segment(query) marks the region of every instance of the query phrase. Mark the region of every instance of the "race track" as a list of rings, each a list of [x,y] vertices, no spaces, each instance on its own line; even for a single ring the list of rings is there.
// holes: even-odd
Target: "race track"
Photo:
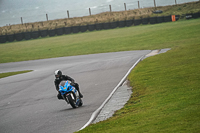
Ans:
[[[35,70],[32,72],[12,76],[0,79],[0,133],[47,133],[64,132],[71,133],[78,130],[90,119],[91,115],[104,101],[107,98],[114,88],[124,76],[133,64],[142,56],[148,54],[151,50],[143,50],[139,51],[131,51],[110,53],[96,54],[78,56],[55,58],[39,60],[0,64],[0,73],[14,71]],[[57,94],[54,84],[54,71],[59,68],[65,74],[75,79],[76,82],[79,83],[80,89],[84,96],[83,101],[83,107],[74,109],[63,100],[58,100],[56,96]]]

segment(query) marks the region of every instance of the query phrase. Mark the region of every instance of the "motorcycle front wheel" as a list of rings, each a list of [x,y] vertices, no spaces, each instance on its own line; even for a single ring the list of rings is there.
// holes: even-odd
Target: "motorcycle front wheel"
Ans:
[[[76,105],[76,101],[74,97],[73,99],[71,95],[74,95],[72,94],[70,95],[65,96],[67,97],[70,104],[73,108],[77,108],[79,106]]]

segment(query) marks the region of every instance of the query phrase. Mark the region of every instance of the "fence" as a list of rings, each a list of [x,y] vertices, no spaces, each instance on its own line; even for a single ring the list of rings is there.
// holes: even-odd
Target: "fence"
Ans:
[[[26,31],[20,31],[23,33],[14,33],[2,35],[0,35],[0,43],[10,42],[17,41],[35,39],[40,37],[44,37],[49,36],[49,37],[59,35],[75,33],[90,31],[97,30],[109,29],[113,29],[118,27],[135,26],[142,24],[144,25],[147,24],[153,24],[172,21],[172,19],[171,15],[167,16],[149,17],[145,17],[137,19],[135,18],[119,20],[111,22],[98,22],[94,24],[89,24],[81,26],[74,26],[64,27],[66,26],[66,22],[65,21],[65,26],[61,27],[56,27],[56,29],[40,29],[37,31],[30,31],[24,30]],[[184,17],[187,19],[200,17],[200,13],[192,13],[190,14],[186,14],[180,17]],[[127,6],[125,2],[124,5],[124,10],[127,10]],[[111,13],[112,11],[112,7],[110,4],[109,9]],[[137,2],[138,8],[140,8],[140,3],[139,1]],[[175,18],[176,20],[181,16],[177,16],[176,14]],[[22,24],[27,25],[23,23],[23,19],[21,17],[21,20]],[[156,1],[154,0],[154,5],[156,8]],[[91,10],[89,7],[89,12],[91,15]],[[48,16],[46,13],[46,17],[48,21]],[[175,0],[175,4],[177,4],[177,1]],[[69,18],[69,12],[67,12],[68,16]],[[34,28],[33,24],[31,28]]]
[[[138,4],[134,3],[129,3],[130,5],[134,5],[133,8],[130,9],[136,9],[136,8],[136,4],[138,8],[139,9],[140,8],[144,8],[142,7],[141,6],[141,2],[139,1],[137,1],[137,3]],[[112,5],[109,5],[107,8],[107,10],[105,6],[104,5],[105,11],[104,9],[105,12],[108,11],[112,12],[113,10],[112,9]],[[97,12],[92,13],[92,9],[90,8],[88,8],[88,14],[83,14],[86,15],[90,15],[91,17],[92,14],[96,14]],[[152,0],[152,3],[154,3],[154,7],[160,6],[162,5],[157,5],[157,4],[156,0]],[[67,16],[64,17],[70,18],[70,12],[71,11],[67,10]],[[128,8],[127,9],[127,5],[128,4],[124,3],[124,10],[125,12]],[[175,2],[170,4],[172,4],[175,5],[173,4],[177,5],[178,4],[177,1],[179,0],[172,0]],[[49,20],[49,16],[47,12],[46,17],[46,21],[48,21]],[[22,25],[23,23],[23,17],[20,17],[21,23]],[[72,16],[74,16],[73,14]]]
[[[123,27],[136,26],[141,24],[145,25],[146,24],[154,24],[166,22],[170,22],[172,21],[172,17],[171,15],[169,16],[162,16],[146,18],[137,19],[112,22],[105,23],[91,24],[92,25],[78,26],[66,27],[50,30],[43,30],[31,32],[26,32],[9,35],[1,35],[0,38],[0,43],[12,42],[16,40],[17,41],[28,40],[32,39],[36,39],[40,37],[44,37],[49,36],[49,37],[62,35],[65,34],[77,33],[82,32],[98,30],[113,29],[119,27],[119,28]],[[187,19],[195,18],[199,18],[200,17],[200,13],[195,13],[191,14],[186,14],[185,17]],[[175,15],[175,19],[177,20],[181,17],[179,15]]]
[[[52,12],[52,13],[49,11],[42,11],[44,10],[39,11],[27,12],[21,12],[13,14],[6,14],[0,13],[1,18],[0,19],[0,26],[14,24],[22,24],[26,23],[52,20],[64,18],[68,18],[79,17],[97,14],[103,12],[114,11],[118,11],[127,10],[131,9],[131,10],[139,8],[163,6],[169,5],[180,4],[186,2],[199,1],[197,0],[169,0],[165,1],[161,0],[139,0],[141,1],[132,0],[136,2],[119,3],[110,5],[104,5],[96,6],[88,8],[82,7],[86,9],[72,9],[75,7],[72,7],[66,11]],[[48,12],[43,14],[41,12]],[[20,13],[24,13],[23,15]]]

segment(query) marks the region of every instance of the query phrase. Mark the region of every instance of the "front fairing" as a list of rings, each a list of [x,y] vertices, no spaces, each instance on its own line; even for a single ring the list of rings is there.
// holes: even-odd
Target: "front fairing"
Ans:
[[[59,86],[59,91],[61,94],[62,95],[63,95],[73,90],[74,87],[70,85],[71,84],[67,81],[66,81],[64,86],[60,85]]]

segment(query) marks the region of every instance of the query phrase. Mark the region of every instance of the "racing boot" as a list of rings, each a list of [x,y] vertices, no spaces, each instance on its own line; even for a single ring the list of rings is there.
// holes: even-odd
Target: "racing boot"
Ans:
[[[79,86],[76,87],[76,88],[79,94],[80,98],[83,98],[83,96],[80,91],[79,88]]]
[[[63,97],[62,97],[60,92],[58,92],[57,97],[59,100],[64,100]]]
[[[83,95],[81,94],[79,90],[78,90],[80,98],[83,98]]]
[[[75,87],[77,90],[79,94],[80,98],[83,98],[83,96],[80,91],[79,86],[77,83],[71,83],[71,85]]]

